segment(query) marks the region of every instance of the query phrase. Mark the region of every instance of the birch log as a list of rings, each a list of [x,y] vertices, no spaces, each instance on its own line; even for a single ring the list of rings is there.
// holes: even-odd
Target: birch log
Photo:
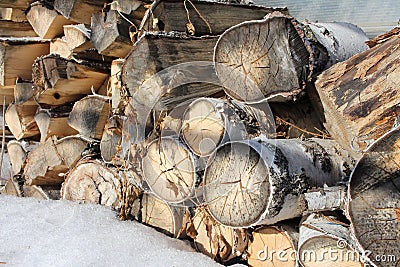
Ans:
[[[219,148],[209,159],[204,176],[204,199],[213,217],[222,224],[234,227],[246,227],[263,224],[273,224],[280,221],[301,216],[312,203],[307,203],[304,193],[312,188],[319,188],[323,191],[323,186],[334,186],[347,181],[352,165],[352,159],[348,156],[346,151],[342,150],[336,142],[322,139],[296,140],[273,140],[263,139],[258,142],[253,140],[229,143]],[[331,199],[325,200],[323,196],[332,197],[331,195],[322,193],[319,198],[311,198],[315,201],[326,203],[337,203]],[[331,209],[328,204],[323,209]]]
[[[374,141],[391,129],[393,125],[397,122],[400,115],[400,93],[399,89],[400,79],[400,46],[400,32],[376,46],[328,69],[319,76],[317,81],[316,86],[324,111],[327,130],[342,146],[352,153],[354,157],[360,157],[362,152]]]
[[[359,248],[364,252],[370,251],[372,253],[367,255],[374,265],[387,267],[392,266],[398,266],[400,263],[400,155],[400,128],[398,127],[377,140],[364,154],[357,164],[352,174],[349,189],[349,200],[347,212],[349,218],[352,224],[351,229],[357,240]],[[379,262],[380,256],[386,259]]]
[[[239,257],[245,252],[248,242],[248,236],[247,229],[235,229],[222,225],[215,221],[205,208],[200,206],[196,208],[196,211],[193,217],[192,222],[197,235],[194,238],[195,246],[198,251],[210,257],[216,261],[222,263],[224,263]]]
[[[208,156],[220,145],[229,141],[244,140],[261,133],[266,133],[268,130],[267,122],[270,111],[267,105],[268,110],[262,113],[261,109],[257,109],[237,103],[211,98],[199,98],[192,102],[186,109],[183,115],[181,133],[184,141],[197,156]]]
[[[194,190],[200,179],[196,172],[196,160],[189,150],[176,139],[169,137],[164,137],[150,143],[147,147],[146,153],[142,160],[142,167],[144,178],[154,194],[168,203],[179,203],[189,199],[190,197],[194,197]]]
[[[298,256],[300,264],[305,267],[324,266],[338,266],[349,267],[364,266],[362,255],[356,249],[355,251],[354,243],[350,235],[349,226],[339,221],[335,218],[330,217],[319,214],[312,214],[301,223],[300,230]]]
[[[294,267],[298,266],[297,257],[297,244],[299,236],[298,230],[291,225],[287,224],[281,224],[274,226],[261,226],[253,231],[251,241],[248,248],[248,264],[252,267],[270,266],[281,267]]]
[[[217,74],[224,85],[226,93],[237,100],[246,101],[259,101],[265,98],[276,101],[280,101],[288,99],[295,99],[304,89],[307,82],[311,77],[329,66],[328,61],[337,62],[368,48],[364,43],[368,38],[359,28],[349,24],[328,24],[321,28],[327,30],[322,33],[316,30],[316,38],[311,31],[290,17],[275,11],[264,19],[245,22],[231,28],[221,35],[215,47],[214,58]],[[320,29],[313,24],[308,27]],[[342,37],[352,36],[351,40]],[[335,39],[336,32],[339,38]],[[340,44],[343,48],[337,48]],[[330,46],[327,49],[324,45]]]

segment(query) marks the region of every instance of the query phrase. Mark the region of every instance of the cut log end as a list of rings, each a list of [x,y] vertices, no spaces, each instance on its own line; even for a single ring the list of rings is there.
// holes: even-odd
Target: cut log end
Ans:
[[[152,142],[151,142],[147,148],[147,153],[142,161],[144,177],[152,190],[155,194],[164,200],[173,203],[182,202],[190,197],[194,188],[196,181],[196,177],[194,160],[189,150],[179,143],[176,139],[166,137]]]

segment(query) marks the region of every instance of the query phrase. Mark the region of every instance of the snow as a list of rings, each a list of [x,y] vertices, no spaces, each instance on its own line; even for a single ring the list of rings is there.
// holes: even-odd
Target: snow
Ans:
[[[111,266],[187,266],[196,267],[221,266],[203,254],[196,252],[184,241],[170,238],[152,229],[137,222],[117,220],[115,213],[108,208],[96,205],[86,205],[63,201],[47,201],[30,198],[18,198],[11,196],[0,195],[0,261],[3,266]]]

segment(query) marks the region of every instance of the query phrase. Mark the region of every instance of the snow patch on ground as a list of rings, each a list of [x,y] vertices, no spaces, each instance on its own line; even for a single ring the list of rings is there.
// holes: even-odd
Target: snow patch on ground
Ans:
[[[152,229],[137,222],[126,221],[122,222],[117,219],[115,212],[99,205],[82,205],[65,201],[47,201],[30,198],[18,198],[10,196],[0,195],[0,262],[5,262],[4,266],[115,266],[187,266],[194,267],[221,266],[206,256],[194,251],[189,244],[183,241],[170,238]]]

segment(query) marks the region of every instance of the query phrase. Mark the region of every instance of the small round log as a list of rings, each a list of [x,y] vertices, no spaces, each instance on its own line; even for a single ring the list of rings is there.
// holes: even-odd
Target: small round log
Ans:
[[[349,226],[333,218],[318,214],[311,214],[301,225],[300,230],[298,255],[299,261],[304,267],[331,266],[352,267],[364,267],[363,260],[361,253],[355,250],[350,235]]]

